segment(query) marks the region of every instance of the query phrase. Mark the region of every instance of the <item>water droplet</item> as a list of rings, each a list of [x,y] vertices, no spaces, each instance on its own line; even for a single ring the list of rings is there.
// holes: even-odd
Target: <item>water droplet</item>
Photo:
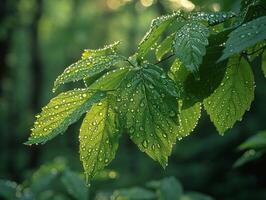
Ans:
[[[148,146],[148,141],[146,140],[144,140],[142,144],[144,148],[147,148]]]

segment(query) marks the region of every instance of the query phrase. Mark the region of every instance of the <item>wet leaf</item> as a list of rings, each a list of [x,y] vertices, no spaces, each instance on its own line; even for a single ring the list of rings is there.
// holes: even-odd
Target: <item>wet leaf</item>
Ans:
[[[106,166],[114,159],[116,151],[118,147],[118,141],[120,134],[118,123],[118,119],[113,107],[111,103],[112,101],[110,95],[99,102],[99,103],[93,105],[92,107],[85,117],[81,126],[79,139],[80,141],[80,158],[82,162],[86,177],[87,181],[91,180],[97,172],[101,171]]]
[[[101,49],[85,49],[83,53],[82,52],[82,57],[80,58],[84,59],[93,58],[93,57],[95,58],[100,56],[104,56],[116,54],[117,49],[120,43],[119,41],[116,42],[112,44],[108,45],[105,46],[105,47]]]
[[[193,20],[204,21],[208,22],[209,25],[216,25],[220,23],[224,22],[231,18],[235,16],[235,13],[231,12],[206,12],[198,11],[200,12],[195,12],[190,15],[189,18]]]
[[[199,66],[202,62],[202,58],[206,53],[206,46],[208,45],[208,41],[209,31],[207,27],[202,24],[198,22],[192,21],[183,26],[180,30],[177,31],[173,44],[173,49],[176,56],[190,72],[192,72],[196,74],[199,70]]]
[[[259,42],[260,42],[266,39],[266,16],[264,16],[251,21],[242,25],[238,28],[231,32],[227,41],[226,42],[224,51],[222,57],[218,60],[220,61],[225,59],[235,54],[240,53],[243,51]]]
[[[158,40],[161,36],[171,24],[177,17],[182,16],[181,12],[177,12],[170,15],[168,15],[162,16],[157,18],[152,21],[150,29],[143,38],[139,44],[138,49],[138,58],[139,60],[143,60],[143,57],[147,54],[150,49]]]
[[[236,56],[231,58],[228,63],[224,78],[221,83],[219,87],[215,90],[213,94],[204,100],[204,106],[212,121],[216,127],[220,134],[222,134],[228,129],[232,127],[235,123],[237,121],[242,119],[242,117],[246,110],[249,110],[251,103],[254,98],[254,79],[252,70],[248,64],[241,61],[239,57]]]
[[[167,75],[165,75],[161,69],[155,66],[147,64],[144,68],[133,70],[129,73],[121,85],[118,91],[117,102],[117,109],[119,110],[121,121],[124,125],[133,142],[138,146],[140,150],[146,153],[155,160],[160,162],[161,165],[165,167],[167,164],[167,159],[171,152],[172,146],[175,142],[177,137],[181,139],[182,135],[177,135],[178,121],[177,114],[178,116],[177,96],[174,85]]]
[[[89,88],[95,90],[101,90],[108,91],[117,89],[127,75],[132,69],[128,67],[123,67],[121,68],[115,69],[108,72],[104,75],[102,76],[91,85],[90,86]]]
[[[167,54],[170,50],[171,52],[172,46],[172,45],[175,35],[175,33],[172,33],[172,34],[165,38],[156,49],[155,53],[156,55],[157,60],[161,60],[164,55]]]
[[[118,55],[114,54],[106,56],[90,57],[86,59],[79,60],[79,61],[71,65],[67,68],[65,70],[56,80],[54,83],[54,86],[53,91],[54,91],[61,85],[70,82],[72,82],[95,76],[109,69],[114,65],[119,62],[124,60],[124,58]]]
[[[63,92],[49,102],[48,105],[42,108],[42,112],[36,116],[37,119],[34,124],[31,135],[26,144],[33,144],[44,143],[49,140],[53,138],[59,134],[64,132],[68,127],[70,125],[78,120],[81,116],[83,114],[92,106],[92,104],[100,100],[105,94],[102,92],[90,92],[89,89],[76,89],[67,92]]]

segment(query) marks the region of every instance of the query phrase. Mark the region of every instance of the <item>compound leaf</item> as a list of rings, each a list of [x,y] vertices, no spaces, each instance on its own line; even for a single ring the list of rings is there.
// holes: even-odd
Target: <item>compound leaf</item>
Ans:
[[[177,137],[181,138],[183,135],[177,135],[178,121],[177,117],[178,113],[177,95],[173,93],[174,89],[172,89],[174,85],[172,81],[165,75],[161,69],[155,66],[147,64],[147,65],[140,69],[132,70],[125,79],[118,90],[118,95],[116,100],[120,115],[121,121],[124,122],[124,125],[132,141],[138,146],[140,150],[146,153],[155,160],[160,162],[161,165],[165,167],[167,164],[167,159],[171,152],[173,143],[175,143]]]
[[[192,21],[183,26],[182,28],[177,31],[173,44],[173,46],[174,52],[176,56],[190,72],[197,73],[199,69],[199,66],[202,62],[202,58],[206,53],[206,48],[204,47],[208,45],[208,41],[209,31],[207,27],[200,23],[195,21]]]
[[[252,70],[248,64],[241,62],[240,57],[232,57],[229,61],[225,74],[224,78],[221,83],[219,87],[214,91],[214,93],[204,100],[204,106],[212,121],[215,125],[220,134],[223,134],[227,129],[232,127],[237,120],[241,120],[243,115],[245,111],[249,109],[252,102],[254,98],[254,79]]]
[[[265,16],[253,20],[249,22],[244,24],[230,33],[229,36],[228,40],[226,42],[224,51],[222,57],[218,60],[220,61],[225,59],[237,53],[239,53],[261,41],[266,39],[266,16]]]
[[[93,105],[92,107],[85,117],[81,126],[79,140],[80,138],[80,158],[83,164],[87,181],[94,177],[95,174],[100,171],[114,159],[116,151],[118,147],[118,141],[120,134],[118,127],[118,119],[113,107],[111,103],[112,100],[110,96],[108,96],[100,101],[99,103]]]
[[[79,61],[71,65],[67,68],[65,70],[56,80],[54,83],[54,87],[53,90],[54,91],[61,85],[70,82],[81,80],[87,78],[92,77],[104,71],[109,69],[114,65],[119,62],[124,60],[124,58],[118,55],[114,54],[106,56],[89,57],[86,59],[79,60]]]
[[[51,139],[60,133],[63,133],[68,127],[70,125],[78,120],[84,112],[85,113],[92,105],[92,104],[100,100],[105,94],[102,92],[91,92],[87,89],[77,89],[66,92],[60,94],[49,102],[48,105],[43,108],[41,113],[36,116],[37,119],[34,124],[30,138],[26,144],[43,143]]]
[[[157,18],[152,21],[150,29],[143,38],[139,44],[138,49],[138,59],[142,60],[145,55],[147,54],[150,49],[158,40],[162,34],[179,15],[180,17],[181,13],[180,12],[176,12],[171,15],[162,16]]]

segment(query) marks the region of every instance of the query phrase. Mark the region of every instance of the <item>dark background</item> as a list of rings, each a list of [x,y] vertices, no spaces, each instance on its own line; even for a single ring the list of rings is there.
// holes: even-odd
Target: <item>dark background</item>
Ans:
[[[161,1],[141,0],[0,0],[0,178],[21,182],[28,177],[30,173],[46,162],[50,161],[59,156],[64,157],[68,162],[71,168],[77,171],[82,171],[78,151],[78,123],[70,127],[67,132],[44,145],[31,147],[23,145],[30,133],[30,129],[33,123],[35,114],[55,95],[51,91],[55,78],[69,65],[79,58],[84,48],[100,48],[104,45],[118,40],[122,41],[120,52],[127,56],[133,54],[140,40],[149,27],[151,20],[156,17],[180,8],[189,10],[194,9],[211,10],[215,11],[237,9],[240,1],[224,0],[199,0],[195,1],[181,0],[167,0]],[[242,121],[237,124],[223,136],[219,136],[204,110],[199,125],[191,135],[177,143],[170,158],[168,167],[164,171],[159,165],[137,149],[126,136],[122,138],[117,156],[109,168],[116,171],[118,175],[117,179],[105,181],[96,181],[91,188],[92,192],[135,185],[142,185],[145,181],[161,178],[172,175],[179,179],[186,190],[194,190],[208,194],[217,199],[226,200],[252,200],[266,199],[266,162],[265,157],[239,168],[233,168],[232,165],[242,153],[237,151],[237,146],[247,138],[260,130],[266,129],[266,80],[259,69],[254,68],[256,83],[256,89],[255,100],[252,104],[250,111],[245,114]]]

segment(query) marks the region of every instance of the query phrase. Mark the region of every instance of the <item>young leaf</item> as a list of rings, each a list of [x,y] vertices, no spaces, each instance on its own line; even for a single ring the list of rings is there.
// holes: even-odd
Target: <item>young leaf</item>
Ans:
[[[142,60],[145,55],[147,54],[151,47],[155,44],[162,34],[170,25],[177,17],[182,15],[181,12],[177,12],[170,15],[162,16],[157,18],[152,21],[150,29],[143,38],[140,43],[138,47],[138,59]]]
[[[82,52],[82,57],[80,58],[85,59],[86,59],[94,57],[94,58],[100,56],[104,56],[116,54],[116,49],[117,51],[118,45],[121,43],[118,41],[112,44],[108,45],[107,44],[104,48],[100,49],[95,49],[97,50],[91,49],[85,49],[83,53]]]
[[[206,54],[206,50],[205,46],[209,45],[208,44],[208,41],[209,31],[207,27],[202,24],[198,22],[192,21],[183,26],[180,30],[177,31],[173,44],[173,46],[174,52],[176,56],[190,72],[197,73],[199,69],[199,66],[202,62],[202,57]]]
[[[224,78],[221,83],[219,87],[215,90],[213,94],[204,100],[204,106],[212,121],[214,123],[220,134],[223,134],[227,129],[232,127],[237,120],[241,120],[243,115],[245,111],[249,109],[252,102],[254,98],[254,79],[252,70],[248,64],[241,62],[240,57],[232,57],[229,61],[225,74]]]
[[[165,167],[167,163],[168,156],[170,155],[173,143],[175,143],[177,137],[181,138],[183,135],[177,135],[178,121],[177,115],[178,111],[177,100],[173,82],[165,75],[161,69],[151,65],[146,65],[144,68],[133,70],[129,73],[119,88],[117,99],[116,99],[121,119],[124,123],[124,125],[133,142],[138,146],[140,150],[145,152],[153,159],[160,162],[161,165]]]
[[[118,141],[120,134],[118,127],[118,122],[117,115],[114,110],[111,104],[112,98],[109,96],[105,98],[98,103],[93,105],[92,107],[85,117],[81,126],[79,140],[80,138],[80,158],[83,164],[83,167],[85,171],[87,181],[93,178],[96,173],[100,171],[114,159],[116,151],[118,147]]]
[[[220,23],[224,22],[231,18],[235,16],[235,13],[231,12],[194,12],[188,17],[193,20],[204,21],[208,22],[209,25],[216,25]]]
[[[45,106],[40,114],[36,116],[37,119],[34,124],[30,138],[26,144],[43,143],[51,139],[59,134],[64,132],[68,127],[70,125],[78,120],[84,112],[85,113],[92,105],[92,104],[100,100],[106,93],[100,92],[91,92],[87,89],[76,89],[66,92],[62,93],[50,101],[47,106]]]
[[[71,65],[67,68],[65,70],[56,80],[54,83],[54,86],[53,91],[54,91],[61,85],[66,83],[80,80],[94,76],[106,70],[107,70],[117,63],[124,60],[125,59],[121,56],[114,54],[113,55],[103,56],[93,57],[89,57],[86,59],[79,60],[79,61]]]
[[[171,50],[173,41],[175,36],[175,33],[172,33],[172,34],[165,38],[161,44],[157,47],[155,52],[157,60],[161,60],[161,58]]]
[[[225,59],[237,53],[239,53],[261,41],[265,40],[266,38],[266,16],[264,16],[256,19],[244,24],[230,33],[229,36],[228,40],[226,42],[224,52],[222,56],[219,60],[220,61]]]

